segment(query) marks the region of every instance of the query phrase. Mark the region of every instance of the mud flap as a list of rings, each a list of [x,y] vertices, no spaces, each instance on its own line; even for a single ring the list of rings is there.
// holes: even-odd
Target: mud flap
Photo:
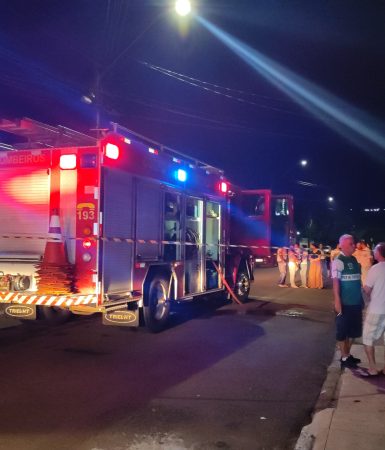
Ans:
[[[103,324],[106,325],[116,326],[120,326],[139,327],[139,309],[133,310],[121,309],[123,310],[118,310],[108,311],[103,313]]]
[[[36,320],[37,317],[36,312],[36,306],[34,305],[24,305],[10,304],[12,305],[7,305],[4,310],[6,316],[19,319],[28,320]]]

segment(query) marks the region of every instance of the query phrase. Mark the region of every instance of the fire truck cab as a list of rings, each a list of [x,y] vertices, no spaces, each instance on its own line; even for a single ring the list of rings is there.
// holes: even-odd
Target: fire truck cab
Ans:
[[[164,329],[169,317],[172,302],[190,300],[198,296],[224,291],[224,283],[216,268],[221,268],[228,282],[240,299],[245,300],[249,294],[252,269],[249,258],[229,246],[229,227],[230,189],[222,171],[150,140],[116,124],[98,140],[62,127],[51,127],[26,118],[18,122],[0,121],[0,130],[22,140],[0,151],[0,304],[4,303],[6,315],[26,319],[44,318],[58,323],[71,314],[92,314],[100,311],[105,325],[137,326],[141,315],[147,328],[154,332]]]
[[[243,190],[238,188],[236,196],[233,201],[233,206],[231,210],[230,224],[231,234],[231,241],[244,245],[253,261],[254,265],[272,266],[276,265],[276,251],[278,247],[287,247],[295,242],[293,214],[294,210],[293,205],[293,197],[288,194],[273,194],[271,190],[265,189]]]

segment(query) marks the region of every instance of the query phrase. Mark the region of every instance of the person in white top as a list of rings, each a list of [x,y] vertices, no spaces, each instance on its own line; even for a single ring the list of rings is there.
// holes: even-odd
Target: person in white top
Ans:
[[[296,249],[295,247],[290,247],[288,251],[288,268],[289,272],[290,286],[293,288],[298,288],[298,287],[295,283],[295,276],[298,269],[298,263],[299,263],[297,254]]]
[[[287,271],[287,250],[282,247],[277,249],[277,262],[280,275],[279,283],[278,286],[281,287],[288,287],[285,283]]]
[[[356,245],[356,249],[353,255],[357,260],[361,266],[361,270],[362,282],[363,286],[365,285],[366,277],[369,270],[373,263],[373,259],[371,251],[366,244],[364,240],[360,240]]]
[[[369,364],[369,368],[363,373],[364,376],[371,377],[380,375],[382,372],[385,376],[385,366],[382,371],[378,372],[376,367],[374,343],[384,334],[385,328],[385,242],[381,242],[375,247],[374,256],[378,263],[370,268],[367,275],[364,290],[370,299],[364,324],[363,335],[363,341]]]

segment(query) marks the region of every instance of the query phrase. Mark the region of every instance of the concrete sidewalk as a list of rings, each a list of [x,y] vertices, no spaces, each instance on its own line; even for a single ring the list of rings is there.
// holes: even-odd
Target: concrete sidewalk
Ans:
[[[361,376],[359,370],[353,369],[346,369],[340,373],[339,352],[336,352],[334,360],[328,371],[328,376],[320,396],[318,407],[323,401],[323,396],[332,385],[334,377],[335,383],[328,401],[330,407],[323,409],[317,408],[312,423],[303,428],[301,435],[295,448],[297,450],[352,450],[385,450],[385,375],[372,378],[365,378]],[[352,354],[362,360],[360,367],[367,367],[367,359],[362,344],[355,344],[352,348]],[[384,368],[384,346],[379,344],[376,348],[376,358],[378,370]],[[337,378],[339,377],[337,388],[335,389]]]

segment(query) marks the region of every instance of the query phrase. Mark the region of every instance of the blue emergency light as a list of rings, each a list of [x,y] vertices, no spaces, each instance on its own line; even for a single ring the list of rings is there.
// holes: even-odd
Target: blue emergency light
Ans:
[[[182,169],[178,169],[176,172],[176,176],[177,180],[181,182],[185,182],[187,179],[187,173],[186,171]]]

